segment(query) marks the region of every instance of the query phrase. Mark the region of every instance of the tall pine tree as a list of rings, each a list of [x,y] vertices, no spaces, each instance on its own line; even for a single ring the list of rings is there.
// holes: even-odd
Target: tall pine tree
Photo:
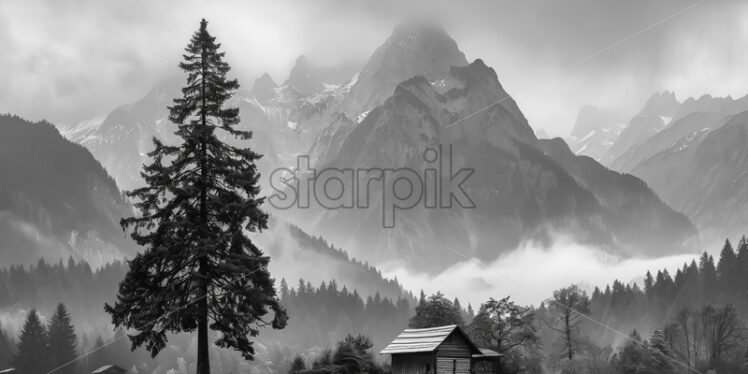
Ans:
[[[724,245],[721,251],[717,266],[717,273],[719,284],[721,288],[721,291],[731,297],[734,296],[737,285],[735,284],[736,280],[735,274],[737,258],[734,250],[729,240],[726,240]]]
[[[704,252],[700,259],[699,269],[701,276],[701,296],[704,301],[714,301],[715,295],[719,294],[718,285],[718,272],[715,266],[713,257]]]
[[[739,300],[745,300],[748,296],[748,240],[744,235],[739,242],[736,258],[736,281]]]
[[[117,303],[105,306],[115,326],[138,330],[130,336],[133,348],[143,345],[155,356],[165,347],[167,332],[187,332],[197,330],[197,374],[210,373],[208,328],[220,332],[216,346],[238,350],[249,361],[255,356],[251,338],[258,335],[260,327],[284,328],[287,314],[277,300],[274,282],[267,270],[269,259],[252,242],[246,233],[261,231],[267,227],[267,215],[260,207],[264,199],[259,197],[258,174],[255,163],[261,156],[248,148],[234,147],[221,140],[220,133],[243,140],[251,139],[251,132],[238,130],[239,117],[238,108],[225,108],[225,103],[239,86],[237,81],[226,79],[230,68],[219,51],[220,45],[207,31],[207,21],[203,20],[187,47],[181,67],[187,74],[187,85],[170,109],[170,120],[178,125],[177,135],[181,144],[171,147],[154,138],[155,150],[149,154],[154,160],[142,173],[147,186],[128,193],[142,214],[122,221],[123,226],[132,230],[132,237],[146,249],[130,262],[130,270],[120,285]],[[269,322],[263,317],[272,312],[274,318]]]
[[[64,305],[60,303],[51,319],[48,332],[49,342],[48,358],[52,367],[59,368],[55,373],[66,374],[72,374],[77,372],[77,365],[74,361],[77,355],[77,338],[71,322],[71,318]]]
[[[653,293],[654,279],[650,271],[647,271],[644,281],[644,288],[646,296],[651,300],[653,296]]]
[[[32,309],[28,315],[18,341],[17,353],[14,357],[12,362],[17,374],[37,374],[46,372],[50,367],[47,355],[48,343],[48,336],[46,328],[42,323],[36,311]]]

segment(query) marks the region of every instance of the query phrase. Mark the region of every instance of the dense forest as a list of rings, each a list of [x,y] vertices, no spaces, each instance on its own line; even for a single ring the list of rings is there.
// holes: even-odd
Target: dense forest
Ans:
[[[440,293],[414,298],[407,292],[395,299],[378,295],[366,296],[333,280],[314,285],[302,279],[291,283],[282,278],[277,285],[281,302],[290,314],[288,328],[281,330],[266,330],[258,347],[258,359],[250,364],[231,352],[215,349],[211,353],[219,362],[216,372],[278,372],[321,373],[335,371],[355,373],[362,368],[343,365],[345,355],[357,355],[372,373],[388,371],[386,358],[375,354],[404,328],[457,324],[463,327],[477,344],[494,349],[504,354],[501,364],[505,372],[518,373],[564,372],[571,373],[682,373],[715,369],[719,372],[748,373],[748,332],[744,323],[748,317],[748,241],[744,237],[735,247],[727,240],[716,260],[706,253],[672,273],[664,269],[645,273],[643,285],[618,281],[604,287],[597,287],[589,294],[577,285],[561,288],[537,307],[518,305],[509,298],[491,297],[474,309]],[[72,347],[78,354],[105,346],[79,362],[70,373],[79,373],[103,363],[115,363],[144,372],[191,367],[189,346],[194,343],[190,335],[173,336],[169,347],[154,360],[141,350],[130,352],[129,343],[121,330],[115,331],[102,315],[94,314],[111,295],[127,265],[115,262],[93,271],[85,262],[70,261],[51,264],[41,261],[31,267],[11,266],[0,270],[0,308],[3,312],[0,327],[0,367],[12,366],[21,354],[29,326],[49,336],[58,314],[73,327],[75,338]],[[53,356],[42,352],[36,362]],[[59,302],[67,308],[61,313]],[[11,310],[26,312],[12,314]]]
[[[683,309],[708,304],[733,304],[741,315],[748,315],[748,241],[743,237],[735,249],[729,240],[725,242],[717,261],[709,254],[703,253],[699,260],[685,264],[672,275],[666,270],[660,270],[654,274],[647,272],[642,286],[635,284],[627,284],[617,281],[602,290],[596,287],[591,296],[592,309],[596,318],[607,321],[617,326],[639,325],[643,322],[647,322],[655,326],[661,321],[669,319]]]
[[[719,373],[748,373],[748,333],[745,323],[748,316],[748,240],[742,238],[736,249],[727,240],[716,262],[708,253],[676,270],[674,278],[667,270],[646,273],[643,286],[616,281],[602,290],[596,287],[591,295],[577,285],[561,288],[536,308],[516,304],[508,297],[497,299],[491,297],[474,311],[470,305],[464,310],[457,299],[452,301],[440,293],[427,297],[422,293],[408,324],[412,329],[454,324],[462,326],[477,345],[493,349],[503,354],[500,363],[502,373],[635,374],[708,372],[714,370]],[[336,365],[335,351],[326,350],[317,355],[298,355],[288,372],[294,374],[308,374],[337,372],[358,373]],[[338,343],[340,347],[355,346],[353,336]],[[386,371],[388,367],[373,364],[371,372]],[[369,356],[363,353],[358,356],[365,362]]]
[[[619,355],[638,355],[641,347],[646,346],[660,355],[664,366],[655,372],[678,372],[695,368],[700,371],[716,369],[720,372],[739,373],[748,371],[748,334],[745,323],[748,319],[748,240],[743,236],[735,249],[730,241],[726,240],[717,260],[705,252],[697,261],[685,264],[672,275],[666,270],[660,270],[654,275],[650,272],[646,273],[642,287],[617,281],[602,290],[595,288],[590,299],[590,308],[593,318],[615,328],[619,331],[630,331],[632,339],[625,341]],[[598,344],[610,343],[612,336],[610,328],[595,326],[590,328],[590,336],[595,336]],[[642,339],[640,331],[651,331],[649,340]]]
[[[85,372],[107,363],[115,363],[125,367],[136,367],[142,372],[171,368],[190,367],[184,357],[191,357],[188,348],[192,341],[189,335],[170,336],[171,345],[155,359],[151,359],[148,353],[141,350],[130,352],[128,339],[123,336],[124,332],[112,328],[103,312],[103,303],[112,298],[118,282],[127,269],[126,263],[114,262],[94,271],[86,262],[77,262],[71,259],[53,264],[41,260],[35,265],[27,267],[14,265],[0,270],[0,321],[6,321],[0,324],[0,369],[13,366],[13,357],[18,354],[22,331],[21,327],[29,323],[29,319],[37,318],[41,325],[37,329],[43,329],[60,302],[64,302],[77,338],[75,348],[80,353],[107,347],[88,356],[77,365],[74,373]],[[243,362],[239,356],[224,350],[215,349],[211,354],[222,363],[215,368],[217,372],[237,372],[251,366],[262,372],[286,371],[297,352],[312,356],[329,347],[335,347],[338,341],[350,334],[365,334],[376,342],[378,348],[407,325],[415,300],[405,291],[396,292],[404,296],[393,300],[376,293],[372,296],[365,296],[338,284],[334,279],[315,286],[301,279],[290,287],[284,278],[278,284],[281,302],[287,309],[291,317],[287,330],[264,330],[262,344],[256,348],[262,357],[251,363]],[[37,361],[45,362],[47,355],[45,351],[31,348]],[[389,293],[396,293],[390,286]]]

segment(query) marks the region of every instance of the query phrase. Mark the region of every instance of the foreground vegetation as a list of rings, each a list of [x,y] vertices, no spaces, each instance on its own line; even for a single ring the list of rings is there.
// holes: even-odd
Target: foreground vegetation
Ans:
[[[563,287],[537,307],[519,305],[509,298],[490,298],[474,309],[439,293],[414,299],[407,297],[394,300],[376,295],[365,296],[341,286],[334,280],[315,286],[301,279],[291,288],[284,279],[278,283],[280,302],[290,315],[288,329],[267,331],[262,341],[261,361],[247,364],[240,357],[217,349],[211,353],[221,361],[215,372],[243,372],[251,369],[260,372],[387,372],[388,366],[375,353],[407,326],[424,327],[456,323],[463,326],[477,344],[491,348],[504,354],[501,364],[505,373],[680,373],[715,370],[719,373],[746,373],[748,297],[748,242],[742,239],[735,248],[727,241],[716,260],[707,254],[677,270],[673,276],[666,270],[643,274],[643,284],[616,282],[596,289],[589,295],[578,286]],[[14,266],[0,270],[0,307],[7,311],[22,306],[37,308],[38,312],[27,313],[25,330],[10,334],[0,325],[0,367],[17,366],[28,351],[37,358],[28,361],[50,366],[61,360],[48,353],[52,345],[47,343],[41,348],[26,344],[28,332],[45,330],[40,336],[51,336],[53,321],[67,321],[64,325],[75,326],[72,349],[77,355],[107,345],[70,368],[71,373],[85,373],[98,364],[113,363],[147,372],[183,366],[188,370],[192,367],[189,351],[190,337],[183,335],[171,337],[172,343],[159,358],[153,359],[141,349],[130,353],[129,342],[107,324],[104,313],[94,313],[111,294],[127,265],[115,263],[94,271],[88,265],[70,260],[51,265],[42,261],[29,268]],[[58,301],[64,301],[69,307],[61,314]],[[347,365],[347,357],[355,357],[356,365]]]

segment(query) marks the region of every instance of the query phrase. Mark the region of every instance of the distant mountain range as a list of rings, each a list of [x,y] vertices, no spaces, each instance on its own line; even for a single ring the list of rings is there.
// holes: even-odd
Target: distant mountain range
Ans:
[[[614,109],[595,106],[587,105],[580,109],[576,122],[571,132],[571,136],[568,140],[571,151],[575,154],[589,156],[596,160],[601,161],[605,159],[607,151],[614,143],[626,127],[625,116]]]
[[[461,260],[453,251],[489,260],[527,240],[552,241],[554,232],[570,233],[583,242],[593,243],[621,256],[638,255],[652,256],[694,249],[696,244],[696,231],[686,217],[673,211],[638,179],[612,172],[590,159],[576,157],[566,146],[555,148],[537,139],[518,106],[502,88],[494,71],[478,60],[466,66],[451,66],[447,72],[438,64],[432,68],[421,66],[421,61],[438,61],[434,58],[420,57],[415,66],[408,66],[409,59],[395,56],[412,53],[412,43],[422,37],[435,45],[425,50],[448,56],[462,56],[453,40],[440,28],[411,29],[399,27],[365,66],[371,71],[426,71],[426,76],[417,75],[400,83],[380,106],[358,108],[366,117],[342,127],[346,130],[331,147],[338,153],[318,160],[319,169],[406,168],[423,172],[428,166],[422,155],[427,149],[445,145],[452,145],[454,166],[475,169],[474,176],[465,184],[475,203],[475,209],[427,209],[420,206],[397,212],[398,224],[393,228],[382,228],[382,211],[375,209],[352,209],[330,210],[320,207],[297,211],[308,230],[318,233],[374,261],[402,260],[412,266],[439,269]],[[371,206],[381,206],[381,189],[369,194]],[[350,92],[363,80],[359,79]]]
[[[653,95],[613,142],[601,153],[597,147],[593,153],[584,148],[585,143],[604,144],[596,141],[598,135],[611,127],[602,114],[583,108],[577,123],[590,123],[584,131],[575,131],[571,138],[573,145],[578,144],[576,152],[589,155],[607,164],[614,170],[641,178],[671,207],[689,217],[696,225],[700,233],[702,245],[716,246],[727,237],[736,238],[745,234],[748,221],[744,193],[740,185],[742,176],[746,171],[742,163],[742,154],[747,151],[743,143],[741,130],[748,112],[748,95],[742,98],[703,96],[679,102],[671,91]],[[577,139],[581,132],[591,134],[585,139]]]
[[[309,155],[314,168],[408,168],[420,171],[429,166],[422,156],[427,149],[451,146],[454,166],[475,169],[465,186],[476,205],[475,209],[429,209],[421,207],[398,211],[396,228],[382,228],[381,209],[291,209],[274,213],[345,248],[358,257],[372,261],[403,261],[412,266],[438,270],[458,260],[451,249],[484,259],[493,259],[528,239],[550,243],[556,233],[571,234],[580,242],[598,245],[615,254],[653,256],[695,249],[697,232],[687,218],[666,206],[641,180],[609,171],[590,158],[575,155],[561,140],[539,141],[517,104],[502,87],[495,72],[480,60],[469,63],[455,41],[439,26],[421,24],[405,24],[397,27],[359,72],[346,79],[343,68],[316,68],[305,58],[298,59],[288,78],[280,86],[267,74],[257,79],[251,89],[237,93],[232,104],[240,107],[242,126],[255,132],[251,146],[265,155],[259,165],[264,191],[268,191],[268,175],[278,167],[295,167],[297,155]],[[136,103],[118,108],[101,122],[91,121],[61,130],[67,137],[86,146],[125,190],[141,184],[138,174],[153,135],[170,140],[166,108],[176,93],[177,81],[158,87]],[[663,116],[673,116],[669,94],[650,103],[640,116],[661,121]],[[599,140],[600,145],[610,142],[612,146],[629,136],[624,129],[616,140]],[[373,207],[382,201],[376,187],[371,193]],[[581,123],[579,133],[592,127]]]
[[[690,98],[680,104],[676,113],[666,127],[649,136],[644,140],[632,146],[612,162],[611,167],[620,171],[630,172],[643,161],[665,150],[681,139],[694,133],[716,128],[725,122],[727,117],[743,111],[748,110],[748,96],[737,100],[728,97],[722,98],[713,98],[707,94],[697,99]]]
[[[658,93],[649,98],[640,111],[634,117],[630,119],[629,123],[606,152],[601,162],[607,165],[612,163],[623,154],[634,146],[638,145],[647,139],[656,134],[666,127],[674,117],[681,104],[676,100],[674,92],[667,92]]]
[[[119,226],[120,218],[134,214],[130,204],[123,198],[114,181],[85,148],[64,138],[53,125],[45,122],[32,123],[16,116],[2,115],[0,119],[0,176],[0,207],[0,263],[8,265],[28,265],[44,259],[50,264],[72,257],[77,260],[85,260],[94,267],[131,257],[140,249]],[[404,290],[397,280],[385,279],[374,266],[350,257],[348,253],[281,220],[273,219],[270,230],[254,238],[263,250],[274,257],[271,266],[275,277],[287,279],[293,285],[301,278],[316,285],[334,279],[365,297],[379,294],[383,297],[413,299],[413,295]]]
[[[660,151],[644,159],[631,169],[631,173],[642,178],[671,206],[687,215],[697,226],[705,243],[716,245],[727,237],[736,239],[748,232],[748,193],[746,177],[748,173],[748,110],[733,115],[717,112],[699,112],[688,115],[672,126],[681,124],[683,136],[671,142]],[[652,138],[651,143],[661,141],[663,137]]]
[[[266,74],[257,79],[249,90],[240,89],[228,104],[240,108],[241,126],[254,132],[252,147],[265,156],[260,161],[260,170],[272,170],[280,165],[294,164],[295,155],[307,152],[322,127],[328,126],[326,113],[331,106],[337,105],[350,88],[350,77],[342,78],[354,70],[350,65],[336,67],[314,67],[301,55],[292,69],[289,78],[281,85],[277,85],[270,76]],[[179,87],[184,83],[176,80],[161,83],[141,99],[131,104],[122,105],[103,118],[97,118],[74,125],[60,126],[60,132],[67,138],[86,147],[105,167],[123,190],[130,190],[143,184],[140,172],[143,164],[148,162],[147,153],[153,149],[152,137],[157,137],[170,144],[176,140],[173,134],[176,128],[168,119],[168,106],[172,105],[172,100],[180,94]]]
[[[16,116],[2,115],[0,121],[0,181],[0,264],[27,264],[37,262],[41,257],[54,262],[69,257],[87,260],[93,264],[100,264],[135,253],[136,247],[119,227],[119,219],[132,214],[129,204],[123,199],[114,181],[96,159],[84,148],[63,138],[54,126],[45,122],[32,123]]]

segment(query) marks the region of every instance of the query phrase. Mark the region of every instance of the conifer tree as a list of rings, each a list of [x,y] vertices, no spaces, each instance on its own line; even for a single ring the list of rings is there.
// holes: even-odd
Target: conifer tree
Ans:
[[[457,315],[461,317],[460,320],[464,325],[464,319],[463,310],[458,298],[455,298],[453,302],[453,306]],[[461,327],[465,327],[463,326],[461,325]]]
[[[704,252],[700,260],[701,288],[703,299],[706,301],[712,300],[717,292],[718,276],[718,272],[715,266],[713,257]]]
[[[168,118],[178,126],[176,133],[180,144],[171,147],[154,138],[155,150],[149,154],[153,161],[141,172],[148,186],[127,193],[136,203],[141,215],[121,220],[123,227],[132,230],[131,237],[146,250],[130,261],[130,270],[120,285],[116,303],[105,307],[115,326],[136,330],[130,337],[133,349],[143,345],[155,356],[165,347],[168,332],[175,333],[197,331],[197,374],[210,373],[208,329],[219,332],[216,346],[238,350],[245,359],[252,360],[255,354],[251,338],[258,335],[260,327],[284,328],[287,316],[277,299],[274,282],[267,270],[269,259],[247,236],[247,232],[259,232],[267,227],[268,216],[260,207],[264,199],[259,197],[259,175],[255,163],[261,156],[250,149],[232,146],[223,141],[222,137],[250,140],[251,132],[238,129],[239,114],[237,109],[224,106],[239,86],[237,81],[226,78],[230,68],[219,49],[220,45],[208,31],[204,18],[186,49],[181,67],[187,74],[187,85],[182,90],[182,97],[175,99]],[[272,322],[265,319],[272,312]]]
[[[740,298],[743,300],[748,296],[748,240],[744,235],[740,241],[737,252],[736,261],[736,279]]]
[[[733,297],[736,286],[735,283],[735,268],[737,260],[735,252],[729,240],[726,240],[724,245],[721,251],[717,266],[717,275],[720,287],[722,287],[722,291]]]
[[[281,288],[280,286],[281,294],[281,300],[286,299],[288,298],[289,294],[289,290],[288,285],[284,277],[281,281]]]
[[[28,315],[18,341],[17,353],[12,362],[17,374],[35,374],[44,373],[50,368],[46,353],[48,348],[48,336],[46,328],[42,323],[36,311],[32,309]]]
[[[77,338],[71,322],[71,318],[64,305],[60,302],[50,322],[48,334],[49,336],[49,350],[48,358],[52,367],[59,368],[55,373],[66,374],[71,374],[76,372],[77,365],[72,362],[77,357]]]
[[[302,372],[306,369],[306,365],[302,357],[298,355],[297,354],[292,362],[290,370],[289,369],[289,374],[294,374]]]
[[[647,271],[644,282],[644,288],[646,296],[651,300],[653,296],[653,290],[654,280],[652,275],[650,271]]]
[[[415,310],[415,315],[409,320],[409,327],[414,328],[425,328],[449,325],[454,325],[465,326],[462,317],[456,310],[452,302],[445,298],[443,294],[438,292],[418,305]]]

